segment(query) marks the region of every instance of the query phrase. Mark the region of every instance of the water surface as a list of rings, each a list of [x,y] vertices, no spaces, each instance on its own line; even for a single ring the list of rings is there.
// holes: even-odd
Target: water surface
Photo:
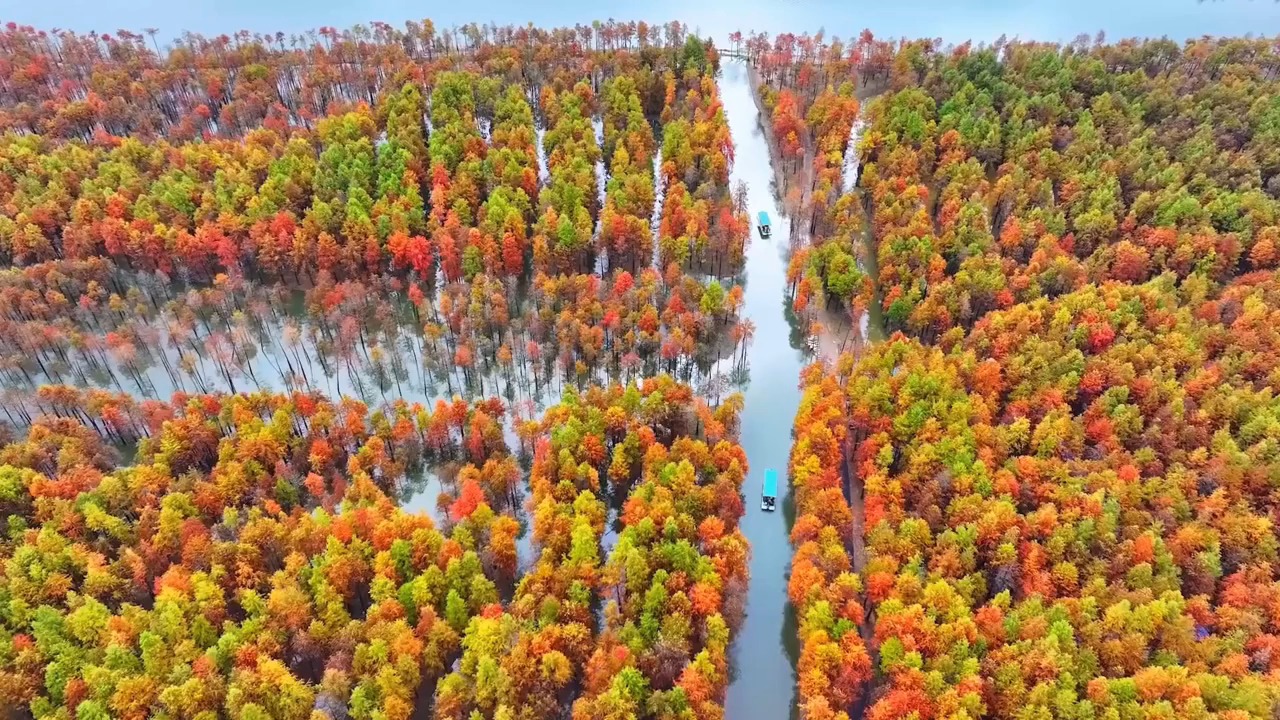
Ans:
[[[731,181],[748,183],[749,212],[753,218],[761,210],[768,212],[774,229],[768,241],[753,233],[746,260],[745,313],[755,325],[755,338],[748,350],[749,383],[746,388],[740,440],[747,454],[751,471],[744,486],[746,512],[741,525],[751,545],[750,579],[745,621],[733,645],[734,671],[726,702],[726,718],[780,720],[791,714],[794,692],[795,627],[787,622],[786,580],[791,554],[785,501],[776,512],[761,511],[760,498],[765,469],[778,470],[780,498],[790,495],[787,468],[792,436],[791,427],[799,399],[798,378],[805,359],[785,315],[786,267],[790,220],[782,215],[771,188],[773,175],[768,148],[758,124],[758,115],[743,64],[726,61],[719,86],[736,149]]]

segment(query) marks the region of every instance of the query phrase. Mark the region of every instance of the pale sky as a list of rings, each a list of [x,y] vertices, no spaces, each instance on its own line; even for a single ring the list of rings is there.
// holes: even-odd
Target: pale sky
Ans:
[[[80,31],[159,28],[162,40],[190,30],[209,35],[240,30],[297,32],[321,26],[346,27],[379,19],[397,26],[409,19],[431,18],[439,27],[474,22],[507,24],[568,25],[612,17],[657,22],[678,19],[721,41],[734,29],[802,32],[823,29],[829,34],[848,38],[867,26],[880,36],[941,37],[946,41],[992,40],[1002,34],[1035,39],[1069,41],[1079,34],[1105,30],[1109,37],[1168,36],[1177,40],[1204,35],[1280,35],[1280,4],[1267,0],[1075,0],[1068,2],[1041,0],[970,0],[955,2],[908,0],[627,0],[607,2],[596,0],[493,0],[483,3],[394,0],[159,0],[0,0],[0,21]]]

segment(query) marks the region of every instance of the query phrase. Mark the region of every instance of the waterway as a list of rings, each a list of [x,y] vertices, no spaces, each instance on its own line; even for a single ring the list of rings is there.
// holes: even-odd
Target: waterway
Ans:
[[[749,379],[741,423],[741,442],[748,456],[751,471],[744,487],[746,513],[740,526],[751,544],[750,581],[744,622],[734,642],[732,678],[726,701],[726,717],[736,720],[781,720],[794,712],[796,629],[786,596],[786,579],[790,564],[789,526],[794,517],[787,474],[793,420],[799,401],[798,376],[807,359],[799,337],[787,320],[786,271],[790,219],[783,215],[775,194],[769,152],[743,63],[725,61],[719,87],[736,149],[731,181],[746,181],[751,217],[762,211],[768,212],[773,224],[772,239],[752,238],[746,259],[745,315],[755,324],[755,339],[748,348]],[[776,513],[761,510],[759,499],[764,472],[769,468],[779,471],[779,494],[784,500]]]

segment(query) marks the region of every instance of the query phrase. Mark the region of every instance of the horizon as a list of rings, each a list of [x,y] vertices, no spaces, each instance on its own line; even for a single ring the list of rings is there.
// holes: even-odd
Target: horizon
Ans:
[[[158,42],[166,47],[187,32],[207,37],[238,32],[301,34],[324,26],[344,29],[380,21],[401,28],[406,21],[432,20],[439,28],[453,28],[472,23],[502,26],[566,27],[607,19],[632,20],[661,24],[677,19],[701,37],[710,37],[722,46],[731,32],[804,33],[850,38],[867,29],[880,38],[937,38],[950,45],[969,41],[987,43],[1000,38],[1068,43],[1081,35],[1095,36],[1101,31],[1110,40],[1166,37],[1180,42],[1201,37],[1259,37],[1280,33],[1280,4],[1256,0],[1184,1],[1172,5],[1154,0],[1140,0],[1119,5],[1099,0],[1066,3],[1043,0],[1026,3],[968,0],[961,6],[941,9],[926,0],[902,0],[891,7],[880,5],[861,7],[832,0],[802,0],[787,3],[710,0],[695,7],[669,0],[647,3],[629,0],[603,8],[581,0],[537,6],[503,0],[482,10],[455,6],[412,8],[403,0],[381,0],[359,8],[329,0],[300,5],[259,3],[248,0],[198,0],[183,4],[106,0],[86,7],[28,5],[12,9],[3,20],[48,31],[60,29],[78,33],[157,30]]]

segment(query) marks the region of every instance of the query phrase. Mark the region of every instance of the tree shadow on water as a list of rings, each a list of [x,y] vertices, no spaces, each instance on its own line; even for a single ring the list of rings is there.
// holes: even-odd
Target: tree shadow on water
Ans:
[[[798,616],[795,608],[789,599],[785,602],[780,642],[792,669],[790,681],[793,687],[796,682],[800,645],[798,635]],[[789,482],[782,504],[782,511],[787,530],[788,538],[796,520],[797,512],[794,492]],[[793,692],[790,713],[790,720],[798,720],[799,716],[798,695]],[[790,566],[789,561],[784,576],[784,582],[789,582]]]
[[[783,313],[789,328],[789,345],[795,350],[804,352],[808,351],[807,337],[802,330],[799,320],[794,311],[792,300],[788,295],[784,294],[782,301]]]
[[[797,670],[799,654],[798,619],[795,608],[789,600],[785,605],[783,621],[781,627],[781,644],[790,662],[792,671],[789,680],[794,689],[797,678]],[[791,720],[798,720],[799,716],[798,694],[793,692],[789,715]]]

